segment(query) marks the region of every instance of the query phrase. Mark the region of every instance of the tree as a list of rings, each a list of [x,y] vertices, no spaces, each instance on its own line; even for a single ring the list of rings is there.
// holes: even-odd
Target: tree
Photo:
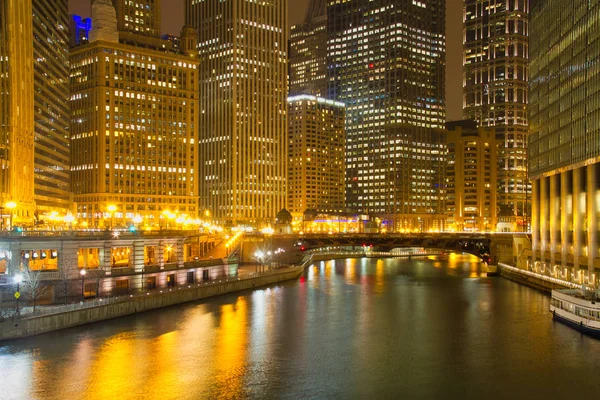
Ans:
[[[29,296],[32,301],[33,307],[33,311],[35,314],[36,306],[36,302],[39,297],[44,294],[47,289],[47,286],[43,285],[42,286],[41,271],[37,270],[31,270],[27,268],[22,273],[23,280],[21,284]]]
[[[63,262],[59,269],[58,273],[60,281],[60,285],[61,289],[64,299],[65,304],[69,303],[68,302],[68,296],[71,272],[74,268],[74,262]]]

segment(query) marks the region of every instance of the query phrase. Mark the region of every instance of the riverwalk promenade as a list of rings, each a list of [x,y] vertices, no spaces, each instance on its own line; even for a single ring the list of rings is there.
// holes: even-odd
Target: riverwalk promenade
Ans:
[[[0,322],[0,340],[16,339],[81,325],[92,323],[151,310],[204,299],[224,294],[242,291],[278,283],[298,278],[303,271],[312,261],[312,256],[307,256],[299,266],[288,266],[260,272],[250,272],[253,267],[243,267],[242,273],[235,276],[218,278],[217,280],[146,291],[142,293],[95,299],[67,305],[47,306],[38,307],[35,313],[15,315]]]

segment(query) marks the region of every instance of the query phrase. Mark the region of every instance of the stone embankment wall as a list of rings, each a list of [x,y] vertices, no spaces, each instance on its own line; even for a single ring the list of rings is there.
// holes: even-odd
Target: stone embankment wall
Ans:
[[[0,340],[20,338],[76,326],[101,321],[174,305],[203,299],[211,297],[255,288],[298,278],[303,271],[304,267],[291,267],[265,273],[253,278],[234,280],[229,280],[225,282],[206,285],[194,285],[190,288],[184,287],[176,287],[162,293],[155,293],[145,296],[134,296],[121,302],[114,302],[104,305],[73,310],[54,314],[4,321],[0,325]]]
[[[546,280],[527,275],[516,271],[507,269],[500,266],[499,269],[500,275],[505,278],[513,281],[550,294],[552,290],[557,289],[565,289],[566,286]]]

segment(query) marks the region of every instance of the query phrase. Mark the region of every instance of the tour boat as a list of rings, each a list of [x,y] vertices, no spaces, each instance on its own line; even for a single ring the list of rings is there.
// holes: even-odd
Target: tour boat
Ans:
[[[597,292],[578,289],[563,289],[559,290],[552,290],[552,296],[550,310],[553,315],[554,319],[566,324],[584,333],[600,338],[600,297]]]

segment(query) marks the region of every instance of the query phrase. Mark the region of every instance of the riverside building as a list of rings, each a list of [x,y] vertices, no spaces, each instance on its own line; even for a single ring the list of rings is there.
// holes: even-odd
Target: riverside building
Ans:
[[[0,200],[1,228],[7,228],[11,225],[33,226],[43,214],[55,211],[66,213],[71,204],[69,163],[68,54],[68,24],[67,1],[34,0],[30,1],[4,1],[0,6],[0,139],[3,144],[0,156],[2,167],[0,174]]]
[[[199,108],[198,81],[198,62],[190,50],[186,56],[120,43],[117,27],[117,14],[109,0],[95,0],[92,9],[92,30],[89,36],[89,43],[71,49],[72,166],[73,188],[77,209],[77,218],[89,227],[129,226],[174,228],[198,216],[198,182],[197,177],[198,153],[197,121]]]
[[[552,268],[556,265],[567,267],[573,276],[581,279],[580,283],[595,284],[597,270],[600,266],[598,232],[600,224],[600,53],[600,1],[547,0],[531,2],[531,17],[530,54],[531,58],[529,170],[532,181],[532,262],[541,262]]]
[[[2,165],[0,172],[0,197],[2,210],[2,229],[20,218],[32,218],[35,211],[34,192],[34,89],[33,34],[31,1],[1,1],[0,6],[0,140],[2,144],[0,151],[0,161]]]
[[[497,177],[497,150],[494,129],[490,128],[477,127],[477,122],[470,120],[447,122],[447,132],[447,146],[448,150],[446,178],[447,208],[448,217],[447,226],[448,230],[460,232],[481,232],[494,231],[497,223],[496,183]]]
[[[311,0],[303,23],[291,27],[290,40],[290,54],[289,89],[290,95],[308,94],[327,98],[328,82],[327,45],[327,0]]]
[[[276,215],[286,204],[287,148],[287,61],[288,57],[287,0],[274,0],[255,2],[243,0],[208,0],[204,1],[186,0],[186,23],[197,29],[199,41],[198,48],[201,59],[199,82],[201,97],[201,108],[199,113],[200,157],[199,169],[200,189],[200,207],[209,211],[217,222],[234,225],[243,224],[259,227],[274,223]]]
[[[463,47],[464,51],[463,64],[463,99],[464,117],[476,121],[479,126],[495,128],[497,142],[499,146],[498,169],[498,200],[501,218],[506,221],[513,231],[527,230],[527,216],[529,212],[528,193],[530,189],[527,174],[527,145],[528,123],[527,109],[528,97],[528,70],[529,4],[528,0],[465,0],[464,5]]]
[[[35,139],[34,186],[36,209],[35,218],[36,222],[54,212],[64,215],[72,208],[70,165],[69,132],[70,119],[69,98],[69,21],[67,0],[32,0],[34,68],[34,121]],[[22,44],[22,38],[17,41]]]
[[[429,0],[398,3],[385,0],[344,2],[329,0],[327,9],[329,70],[330,74],[329,96],[346,104],[346,205],[353,213],[378,215],[391,230],[424,231],[434,229],[444,229],[445,213],[444,203],[445,137],[444,129],[445,119],[445,0]]]
[[[302,219],[304,212],[308,209],[326,213],[340,213],[344,212],[345,188],[345,170],[344,166],[345,144],[345,104],[310,95],[301,95],[288,98],[289,108],[289,150],[288,173],[288,204],[287,208],[295,219]]]

